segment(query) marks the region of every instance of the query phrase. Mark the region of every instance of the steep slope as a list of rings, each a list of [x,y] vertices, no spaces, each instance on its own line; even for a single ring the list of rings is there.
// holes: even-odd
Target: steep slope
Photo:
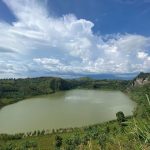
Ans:
[[[143,85],[148,84],[150,83],[150,73],[145,73],[141,72],[133,81],[132,83],[132,87],[133,85],[134,87]]]

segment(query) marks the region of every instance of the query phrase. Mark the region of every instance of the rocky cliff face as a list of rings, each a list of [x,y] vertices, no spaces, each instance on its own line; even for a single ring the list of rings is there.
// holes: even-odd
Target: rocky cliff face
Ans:
[[[140,86],[147,84],[149,84],[150,82],[150,73],[142,73],[144,72],[141,73],[133,80],[132,85],[133,87]]]

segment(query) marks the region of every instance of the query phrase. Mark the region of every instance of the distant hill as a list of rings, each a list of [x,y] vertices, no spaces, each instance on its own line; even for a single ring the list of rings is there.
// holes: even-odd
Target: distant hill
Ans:
[[[97,74],[90,74],[92,73],[88,74],[84,73],[84,74],[75,73],[63,74],[55,73],[57,74],[52,74],[52,76],[59,77],[66,79],[75,79],[79,78],[86,77],[93,79],[101,80],[105,79],[118,80],[131,80],[135,78],[138,74],[139,73],[128,73],[112,74],[109,73],[105,74],[107,73],[103,74],[105,73]]]
[[[91,74],[81,75],[81,77],[85,76],[93,79],[104,79],[119,80],[131,80],[137,76],[139,74],[137,73],[128,73],[124,74]]]

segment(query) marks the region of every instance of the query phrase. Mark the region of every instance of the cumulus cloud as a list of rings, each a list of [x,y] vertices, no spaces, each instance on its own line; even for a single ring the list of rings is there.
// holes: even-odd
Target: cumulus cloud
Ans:
[[[150,37],[146,37],[141,35],[126,34],[100,35],[96,35],[91,31],[94,25],[91,21],[83,19],[78,19],[74,14],[68,14],[61,17],[53,17],[48,11],[45,6],[45,4],[40,1],[34,0],[3,0],[12,11],[18,20],[10,24],[4,22],[0,22],[0,49],[1,65],[5,64],[0,70],[0,77],[2,77],[6,74],[12,76],[31,76],[32,72],[37,72],[37,76],[39,71],[44,73],[45,71],[50,73],[54,72],[61,73],[124,73],[146,71],[150,71]]]
[[[137,56],[139,59],[143,59],[147,58],[148,54],[148,53],[143,52],[139,52],[138,51]]]

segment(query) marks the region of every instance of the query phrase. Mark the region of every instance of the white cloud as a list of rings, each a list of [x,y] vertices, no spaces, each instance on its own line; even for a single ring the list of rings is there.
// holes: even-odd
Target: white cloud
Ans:
[[[23,76],[30,76],[32,71],[37,72],[41,71],[55,72],[59,72],[94,73],[124,73],[131,72],[150,71],[150,37],[146,37],[141,35],[123,34],[124,35],[118,34],[99,36],[95,35],[92,31],[94,24],[90,21],[83,19],[78,19],[72,14],[68,14],[58,18],[51,16],[46,9],[45,5],[39,1],[35,0],[3,0],[12,11],[18,20],[11,25],[4,22],[0,22],[0,57],[3,64],[7,64],[2,67],[6,69],[0,69],[0,78],[5,74],[2,75],[3,70],[8,70],[7,74],[11,76],[12,74],[16,75],[22,72]],[[10,68],[8,60],[12,62],[11,65],[11,70],[15,70],[10,72]],[[19,68],[25,69],[21,72]]]
[[[139,52],[138,51],[137,56],[139,59],[144,59],[148,57],[148,53],[143,52]]]

